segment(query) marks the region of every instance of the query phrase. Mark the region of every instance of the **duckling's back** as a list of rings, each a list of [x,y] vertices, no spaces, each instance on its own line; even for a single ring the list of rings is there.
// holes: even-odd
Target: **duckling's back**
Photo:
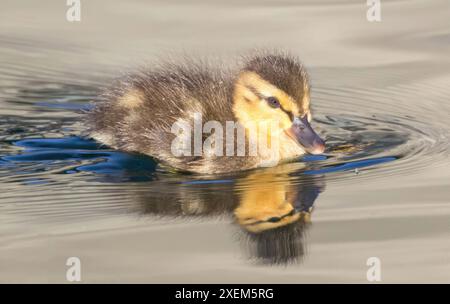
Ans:
[[[128,76],[117,83],[113,89],[105,91],[101,99],[89,113],[89,119],[91,127],[90,135],[98,141],[108,146],[128,152],[138,152],[149,155],[178,170],[211,173],[230,171],[237,169],[230,166],[229,162],[207,159],[201,156],[188,156],[178,157],[172,154],[171,148],[175,135],[170,131],[176,121],[184,121],[192,125],[194,114],[201,114],[203,123],[207,121],[218,121],[224,126],[226,121],[234,121],[232,109],[232,80],[223,73],[200,64],[174,65],[169,64],[155,71],[144,71]],[[235,166],[243,166],[244,162],[241,158]]]

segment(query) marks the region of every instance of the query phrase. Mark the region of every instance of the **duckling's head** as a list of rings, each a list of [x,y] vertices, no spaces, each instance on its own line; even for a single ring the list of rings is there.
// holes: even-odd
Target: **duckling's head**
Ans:
[[[277,127],[271,129],[271,135],[278,139],[281,154],[282,158],[292,157],[304,151],[313,154],[321,154],[325,149],[325,143],[312,128],[310,124],[312,118],[310,108],[310,88],[307,74],[303,66],[296,58],[285,55],[262,55],[250,58],[239,73],[234,83],[233,100],[233,111],[239,123],[246,127],[257,125],[263,122]]]

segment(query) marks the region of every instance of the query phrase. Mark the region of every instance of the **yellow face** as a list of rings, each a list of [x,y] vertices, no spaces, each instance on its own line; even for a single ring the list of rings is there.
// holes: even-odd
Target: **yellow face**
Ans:
[[[257,73],[247,71],[241,73],[235,85],[234,98],[234,105],[233,109],[240,122],[245,124],[246,121],[274,121],[279,122],[281,128],[288,128],[292,125],[292,116],[301,117],[305,115],[310,116],[309,105],[309,87],[307,83],[303,84],[303,88],[304,94],[302,100],[295,100],[282,90],[262,78]]]
[[[267,136],[274,136],[278,139],[281,158],[287,158],[302,154],[303,150],[296,140],[286,135],[286,130],[292,127],[293,121],[295,117],[307,117],[308,122],[312,119],[309,107],[310,103],[309,85],[307,83],[301,84],[304,93],[301,100],[296,100],[285,92],[261,77],[256,73],[249,71],[244,71],[239,76],[235,84],[235,88],[233,98],[233,111],[239,122],[246,128],[263,123],[276,127],[270,129],[271,133]]]

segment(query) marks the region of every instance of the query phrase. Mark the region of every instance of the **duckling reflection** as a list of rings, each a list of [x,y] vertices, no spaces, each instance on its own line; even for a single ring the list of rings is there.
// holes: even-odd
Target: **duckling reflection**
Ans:
[[[325,188],[324,178],[320,176],[310,176],[302,175],[298,164],[286,164],[278,167],[259,170],[240,177],[230,184],[203,183],[197,184],[187,183],[175,185],[176,189],[165,189],[165,195],[159,186],[157,193],[141,193],[138,197],[140,212],[165,217],[201,218],[227,215],[233,217],[233,222],[236,226],[237,239],[245,250],[251,260],[267,264],[282,264],[300,262],[305,253],[305,232],[311,224],[311,214],[315,200]]]
[[[273,264],[282,264],[300,261],[306,251],[304,242],[305,232],[311,223],[311,215],[314,203],[320,193],[324,190],[325,186],[323,178],[303,177],[300,182],[292,180],[287,173],[274,174],[273,170],[256,173],[241,182],[247,184],[248,191],[241,191],[239,198],[239,203],[233,212],[242,232],[240,239],[252,258],[259,262]]]

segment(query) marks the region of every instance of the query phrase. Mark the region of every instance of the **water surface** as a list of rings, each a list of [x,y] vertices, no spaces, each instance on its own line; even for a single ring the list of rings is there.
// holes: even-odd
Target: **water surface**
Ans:
[[[448,282],[450,278],[450,199],[449,125],[450,41],[448,3],[443,1],[383,3],[383,22],[370,24],[365,18],[365,5],[355,1],[328,2],[233,2],[213,4],[201,1],[176,6],[157,2],[150,5],[134,1],[104,5],[94,2],[84,5],[81,23],[69,23],[64,20],[65,7],[48,1],[39,6],[30,2],[29,6],[13,3],[6,4],[0,15],[0,282],[65,282],[66,258],[76,256],[82,260],[84,282],[366,282],[367,259],[375,255],[382,261],[382,282]],[[265,169],[222,176],[178,175],[162,170],[151,157],[114,151],[86,137],[83,115],[102,88],[124,72],[144,63],[150,65],[162,54],[186,51],[197,56],[219,56],[229,61],[235,54],[256,47],[283,47],[300,56],[309,69],[313,86],[314,126],[327,141],[327,151],[321,156],[305,156],[295,162]]]

